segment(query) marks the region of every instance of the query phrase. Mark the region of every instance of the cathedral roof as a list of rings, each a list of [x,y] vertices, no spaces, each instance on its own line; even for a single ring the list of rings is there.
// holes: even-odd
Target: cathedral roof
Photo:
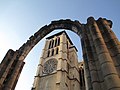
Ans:
[[[62,31],[58,33],[57,33],[46,38],[46,39],[50,39],[55,37],[53,36],[58,36],[64,33],[65,33],[65,34],[71,45],[73,45],[72,41],[71,40],[66,32],[67,31]],[[78,51],[76,47],[74,45],[74,47],[76,50],[77,51]]]
[[[73,44],[69,37],[65,31],[60,31],[62,32],[57,33],[46,38],[46,39],[50,39],[55,37],[53,36],[58,36],[64,33],[66,33],[64,34],[68,37],[67,38],[71,44],[72,46]]]

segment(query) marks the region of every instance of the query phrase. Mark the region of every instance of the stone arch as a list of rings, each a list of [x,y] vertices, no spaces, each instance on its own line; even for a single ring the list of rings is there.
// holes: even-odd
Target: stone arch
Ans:
[[[24,60],[27,55],[34,46],[43,38],[48,34],[54,30],[57,29],[65,29],[70,30],[74,32],[79,36],[80,36],[81,30],[81,23],[80,25],[79,21],[72,21],[69,19],[64,20],[52,21],[51,24],[47,25],[46,25],[41,28],[33,35],[29,38],[29,40],[20,47],[19,50],[20,57],[19,60]]]
[[[28,41],[21,46],[18,50],[14,51],[10,49],[7,53],[2,62],[0,65],[0,90],[4,89],[5,90],[12,90],[14,89],[17,82],[20,74],[24,65],[24,60],[25,58],[34,46],[44,37],[51,32],[56,29],[65,29],[70,30],[76,33],[81,39],[82,48],[84,61],[86,74],[86,78],[87,88],[85,89],[92,90],[107,90],[114,89],[112,90],[120,89],[120,73],[118,68],[120,68],[120,64],[119,60],[120,56],[120,48],[119,41],[111,29],[112,25],[112,21],[102,18],[98,18],[100,19],[96,20],[92,17],[91,17],[87,19],[87,24],[82,24],[78,22],[80,21],[72,21],[68,19],[64,20],[54,21],[51,22],[51,24],[43,26],[40,30],[30,37]],[[10,60],[9,64],[6,65],[6,61],[7,63],[9,59]],[[12,67],[12,72],[10,71]],[[14,64],[14,68],[13,70],[13,66]],[[112,51],[116,50],[115,51],[115,52]]]

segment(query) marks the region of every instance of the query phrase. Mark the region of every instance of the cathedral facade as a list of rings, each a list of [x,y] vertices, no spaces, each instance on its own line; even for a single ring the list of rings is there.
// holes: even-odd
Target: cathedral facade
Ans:
[[[32,89],[35,90],[86,90],[81,88],[85,87],[83,86],[85,85],[84,80],[83,68],[81,67],[84,65],[78,62],[77,51],[76,47],[75,47],[65,31],[63,31],[47,38],[46,41],[45,48],[44,46],[42,57],[40,59],[40,64],[39,62],[37,73],[35,77],[34,84],[32,85],[34,85]]]

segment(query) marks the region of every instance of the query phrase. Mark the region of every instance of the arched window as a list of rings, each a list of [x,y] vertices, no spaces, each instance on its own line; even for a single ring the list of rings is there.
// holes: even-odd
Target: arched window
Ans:
[[[51,56],[55,55],[54,54],[54,49],[52,49],[52,53]]]
[[[80,73],[79,71],[80,75],[80,85],[81,87],[85,86],[85,82],[84,75],[84,70],[81,66],[80,69]]]
[[[67,42],[67,50],[68,48],[68,40]]]
[[[51,48],[53,48],[54,44],[54,40],[52,40],[51,43]]]
[[[59,48],[56,49],[56,54],[58,54]]]
[[[80,68],[80,86],[82,87],[83,86],[82,77],[82,68]]]
[[[57,37],[55,40],[55,48],[57,45]]]
[[[48,51],[47,56],[48,58],[50,55],[50,51]]]
[[[60,44],[60,36],[58,39],[57,46],[61,45]]]
[[[51,40],[49,43],[49,50],[51,47]]]

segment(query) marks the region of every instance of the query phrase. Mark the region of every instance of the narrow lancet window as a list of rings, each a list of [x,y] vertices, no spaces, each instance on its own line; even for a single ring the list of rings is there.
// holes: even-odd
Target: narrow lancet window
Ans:
[[[55,48],[57,45],[57,39],[55,39]]]
[[[67,50],[68,48],[68,40],[67,42]]]
[[[51,40],[49,43],[49,50],[51,47]]]
[[[58,54],[59,48],[56,49],[56,54]]]
[[[58,38],[57,46],[61,45],[60,44],[60,38]]]
[[[55,55],[54,54],[54,49],[52,49],[52,53],[51,56]]]
[[[48,51],[47,57],[51,56],[50,55],[50,51]]]
[[[55,47],[54,46],[54,40],[52,40],[51,44],[52,42],[51,48]]]

